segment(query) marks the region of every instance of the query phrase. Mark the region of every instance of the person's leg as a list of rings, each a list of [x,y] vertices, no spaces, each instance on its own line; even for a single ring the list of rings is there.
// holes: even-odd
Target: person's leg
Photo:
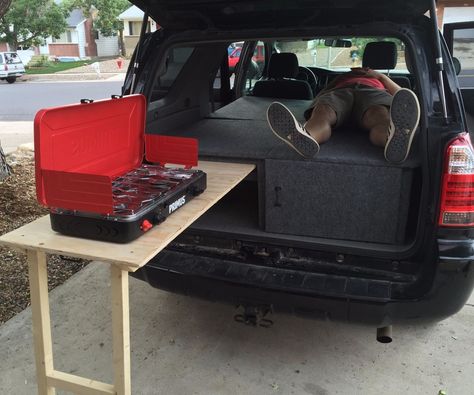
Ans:
[[[327,91],[322,93],[316,97],[311,107],[305,111],[305,117],[308,121],[302,126],[288,108],[281,103],[275,102],[270,105],[267,111],[267,119],[270,126],[275,135],[284,141],[300,154],[306,158],[313,158],[319,151],[319,144],[327,141],[331,137],[332,128],[338,127],[351,114],[354,96],[352,90],[353,89],[345,88]]]
[[[376,146],[385,147],[384,151],[384,155],[387,161],[393,163],[400,163],[404,161],[408,155],[415,132],[417,128],[420,116],[420,108],[418,100],[415,94],[410,90],[403,88],[398,90],[393,97],[385,91],[371,88],[363,88],[356,90],[356,97],[354,107],[354,113],[362,127],[369,130],[369,137],[371,142]]]
[[[326,142],[331,136],[332,127],[337,123],[337,117],[336,113],[331,106],[323,103],[318,103],[313,109],[311,113],[310,117],[304,125],[304,127],[309,134],[320,144]]]
[[[369,131],[369,139],[373,145],[381,147],[385,147],[389,134],[390,119],[390,115],[389,110],[386,106],[380,105],[373,105],[367,109],[363,115],[361,125],[363,128]]]

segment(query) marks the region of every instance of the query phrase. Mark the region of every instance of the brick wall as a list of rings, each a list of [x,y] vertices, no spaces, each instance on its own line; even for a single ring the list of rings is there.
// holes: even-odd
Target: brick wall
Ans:
[[[68,56],[79,57],[79,49],[78,44],[69,44],[51,43],[47,46],[49,46],[49,54],[53,56]]]

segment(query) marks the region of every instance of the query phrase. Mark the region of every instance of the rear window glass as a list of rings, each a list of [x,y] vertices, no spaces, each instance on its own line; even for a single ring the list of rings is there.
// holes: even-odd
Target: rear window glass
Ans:
[[[19,56],[15,53],[4,53],[3,55],[5,63],[10,64],[16,64],[21,63],[21,60]]]
[[[275,44],[276,50],[280,52],[292,52],[296,54],[300,66],[315,67],[336,71],[344,71],[354,67],[361,67],[364,50],[367,43],[377,41],[390,41],[395,43],[397,48],[397,64],[395,69],[398,71],[407,72],[407,67],[405,61],[405,47],[402,41],[396,38],[380,37],[321,37],[310,40],[294,41],[277,41]]]

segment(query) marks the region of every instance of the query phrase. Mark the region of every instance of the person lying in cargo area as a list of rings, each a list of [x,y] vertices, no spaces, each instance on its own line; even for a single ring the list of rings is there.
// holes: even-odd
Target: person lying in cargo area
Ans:
[[[351,71],[336,78],[322,91],[317,95],[309,109],[305,113],[306,124],[301,125],[287,107],[278,102],[271,103],[267,111],[267,118],[272,131],[305,158],[313,158],[319,151],[319,146],[330,138],[332,131],[350,119],[369,133],[369,140],[375,145],[384,148],[384,154],[387,161],[393,163],[401,163],[406,159],[419,121],[420,109],[417,97],[411,90],[402,88],[385,75],[369,68],[353,68]]]

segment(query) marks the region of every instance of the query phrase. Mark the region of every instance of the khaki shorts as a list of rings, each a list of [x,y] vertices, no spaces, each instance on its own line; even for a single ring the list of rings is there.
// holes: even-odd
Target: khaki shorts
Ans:
[[[362,120],[365,113],[371,106],[380,105],[390,107],[391,105],[393,96],[388,93],[387,91],[359,84],[355,84],[347,87],[339,88],[321,92],[314,100],[310,108],[305,111],[304,115],[307,121],[309,119],[314,108],[320,104],[325,104],[331,107],[335,112],[337,116],[337,121],[335,127],[337,127],[349,120],[353,120],[360,126],[362,126]]]

